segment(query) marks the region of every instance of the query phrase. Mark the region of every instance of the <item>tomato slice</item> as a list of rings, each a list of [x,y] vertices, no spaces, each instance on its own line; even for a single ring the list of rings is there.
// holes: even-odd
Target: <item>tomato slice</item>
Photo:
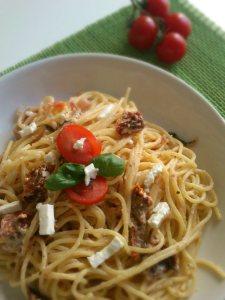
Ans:
[[[59,133],[56,139],[56,143],[59,151],[64,158],[68,161],[74,163],[84,164],[88,164],[93,158],[101,153],[101,144],[96,138],[89,130],[82,126],[74,124],[66,124]],[[74,149],[73,147],[75,142],[82,138],[86,138],[82,149]]]
[[[105,178],[101,176],[97,176],[95,180],[93,180],[87,187],[84,182],[78,184],[74,187],[69,189],[65,189],[66,192],[70,198],[72,200],[81,204],[88,205],[96,204],[97,203],[102,201],[104,197],[108,190],[108,184]]]
[[[66,103],[62,101],[58,101],[54,103],[51,111],[53,114],[57,114],[61,112],[65,109],[66,105]]]

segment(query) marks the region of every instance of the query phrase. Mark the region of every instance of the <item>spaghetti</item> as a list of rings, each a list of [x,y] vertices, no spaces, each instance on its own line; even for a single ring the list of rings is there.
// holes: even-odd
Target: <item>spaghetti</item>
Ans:
[[[0,240],[0,263],[6,277],[13,287],[19,286],[28,299],[34,290],[50,299],[146,299],[150,300],[165,299],[181,299],[190,296],[194,290],[197,262],[196,257],[200,239],[205,225],[210,219],[213,213],[220,219],[220,213],[217,206],[217,198],[213,188],[213,180],[207,172],[198,168],[195,153],[157,125],[146,122],[143,129],[132,134],[119,135],[115,127],[124,112],[137,112],[134,102],[128,100],[128,94],[119,100],[111,96],[94,91],[85,93],[71,99],[60,107],[54,105],[54,98],[46,97],[38,107],[33,107],[19,114],[15,129],[16,141],[10,141],[1,158],[0,171],[0,205],[20,200],[24,211],[30,216],[29,225],[24,232],[16,237],[21,239],[21,244],[17,243],[17,248],[8,244],[8,240],[2,236]],[[72,202],[64,191],[43,191],[44,202],[55,206],[55,234],[48,236],[41,236],[38,232],[38,214],[31,200],[25,202],[27,182],[33,171],[46,164],[46,156],[50,153],[54,154],[54,168],[58,168],[62,163],[62,159],[56,147],[55,140],[65,122],[72,122],[83,126],[92,132],[102,145],[102,153],[113,153],[125,160],[126,164],[125,172],[119,176],[107,179],[109,189],[103,202],[89,206]],[[147,175],[154,165],[162,163],[164,168],[151,185],[147,195],[151,200],[154,208],[159,202],[165,202],[169,205],[170,213],[157,228],[146,224],[138,225],[134,234],[144,233],[140,230],[147,230],[147,238],[145,244],[132,241],[131,236],[135,217],[133,193],[134,186],[144,187]],[[124,246],[121,250],[96,268],[92,267],[87,258],[107,247],[114,237],[120,238]],[[31,133],[21,137],[21,131],[34,121],[38,128]],[[204,261],[199,261],[199,264],[215,270],[222,278],[225,274],[218,267]],[[114,104],[109,114],[99,118],[99,114],[110,104]]]

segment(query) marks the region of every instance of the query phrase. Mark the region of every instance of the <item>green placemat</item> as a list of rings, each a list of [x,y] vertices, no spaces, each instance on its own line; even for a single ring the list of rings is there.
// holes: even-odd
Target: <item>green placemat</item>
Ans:
[[[183,12],[189,16],[193,25],[193,32],[188,41],[188,52],[184,59],[175,65],[169,67],[161,64],[157,60],[153,51],[149,51],[143,54],[130,47],[127,41],[127,27],[131,12],[131,7],[126,7],[111,15],[87,27],[81,31],[59,42],[35,55],[0,73],[1,76],[21,66],[36,60],[56,55],[69,53],[86,52],[96,52],[113,53],[138,58],[161,66],[182,79],[191,85],[204,95],[217,109],[225,118],[225,61],[225,34],[214,24],[185,0],[171,0],[172,6],[172,10]]]

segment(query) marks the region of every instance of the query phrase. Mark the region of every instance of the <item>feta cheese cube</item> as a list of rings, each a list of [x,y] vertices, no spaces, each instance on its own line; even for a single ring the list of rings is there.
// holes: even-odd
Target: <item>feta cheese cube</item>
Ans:
[[[161,224],[165,219],[165,218],[169,216],[170,212],[170,208],[167,202],[159,202],[156,207],[153,209],[153,213],[149,219],[148,222],[149,225],[154,228],[159,228]]]
[[[155,179],[158,175],[158,174],[162,172],[164,165],[161,163],[157,163],[157,165],[156,163],[148,173],[145,179],[144,183],[145,191],[148,192],[149,192],[149,187],[154,183]]]
[[[27,136],[31,134],[37,130],[37,126],[35,122],[32,122],[32,123],[26,126],[21,130],[20,129],[19,134],[22,136],[20,137],[24,137]]]
[[[15,201],[13,202],[1,205],[0,208],[0,215],[8,214],[9,213],[13,213],[21,210],[22,208],[20,201]]]
[[[114,108],[115,106],[114,104],[110,104],[108,105],[102,110],[98,116],[99,119],[102,119],[108,117]]]
[[[39,234],[42,235],[51,235],[55,233],[54,224],[55,226],[54,209],[54,205],[48,204],[43,204],[39,203],[36,207],[38,211],[39,215]]]
[[[153,213],[161,214],[165,214],[165,215],[169,213],[170,212],[170,208],[167,202],[159,202],[153,210]]]
[[[96,169],[93,163],[89,164],[88,166],[86,166],[84,170],[85,174],[85,184],[87,187],[90,183],[91,179],[95,179],[97,175],[97,173],[99,170],[97,167]]]
[[[87,258],[89,262],[93,268],[96,268],[117,252],[122,248],[124,247],[124,243],[123,242],[120,238],[116,237],[115,236],[109,245],[108,245],[100,251],[98,252]]]
[[[73,146],[73,149],[76,149],[74,150],[79,149],[83,149],[85,140],[87,139],[85,138],[81,138],[75,142]]]

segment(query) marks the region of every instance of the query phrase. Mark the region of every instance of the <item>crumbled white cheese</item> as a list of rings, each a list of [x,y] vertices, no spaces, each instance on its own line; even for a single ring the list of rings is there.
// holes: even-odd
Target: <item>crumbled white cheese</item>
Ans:
[[[32,122],[32,123],[26,126],[21,130],[20,129],[19,134],[22,136],[20,137],[24,137],[27,136],[31,134],[37,130],[37,126],[35,122]]]
[[[22,209],[20,201],[13,201],[15,202],[8,203],[0,206],[0,215],[11,213],[13,213],[21,210]]]
[[[120,238],[116,237],[115,236],[108,246],[104,247],[101,251],[97,252],[91,256],[87,258],[89,262],[93,268],[96,268],[109,258],[112,256],[122,248],[124,247],[124,243],[123,242]]]
[[[73,146],[73,149],[76,149],[74,150],[79,149],[83,149],[85,140],[87,139],[85,138],[81,138],[75,142]]]
[[[85,176],[85,184],[87,187],[90,183],[91,179],[95,179],[97,175],[97,173],[99,170],[97,167],[96,169],[93,163],[90,164],[84,168]]]
[[[36,207],[39,213],[39,234],[42,235],[51,235],[55,233],[54,224],[55,226],[54,209],[54,205],[48,204],[43,204],[39,203]]]
[[[102,110],[98,116],[99,119],[102,119],[108,117],[113,109],[114,109],[114,104],[110,104],[108,105]]]
[[[42,172],[42,176],[46,178],[50,176],[50,173],[48,171],[44,170]]]
[[[158,174],[162,172],[163,168],[164,165],[161,163],[157,163],[157,165],[156,163],[148,173],[146,176],[144,183],[146,193],[147,192],[149,192],[149,187],[150,187],[153,182],[154,184],[155,178],[156,178]]]
[[[149,225],[154,228],[159,228],[159,227],[161,224],[170,213],[170,208],[167,202],[159,202],[156,207],[153,209],[153,213],[149,219],[148,222]]]
[[[25,115],[28,117],[30,117],[35,115],[37,114],[32,111],[25,111]]]
[[[56,155],[54,151],[51,151],[45,155],[45,160],[47,163],[51,163],[54,164],[56,160]]]

